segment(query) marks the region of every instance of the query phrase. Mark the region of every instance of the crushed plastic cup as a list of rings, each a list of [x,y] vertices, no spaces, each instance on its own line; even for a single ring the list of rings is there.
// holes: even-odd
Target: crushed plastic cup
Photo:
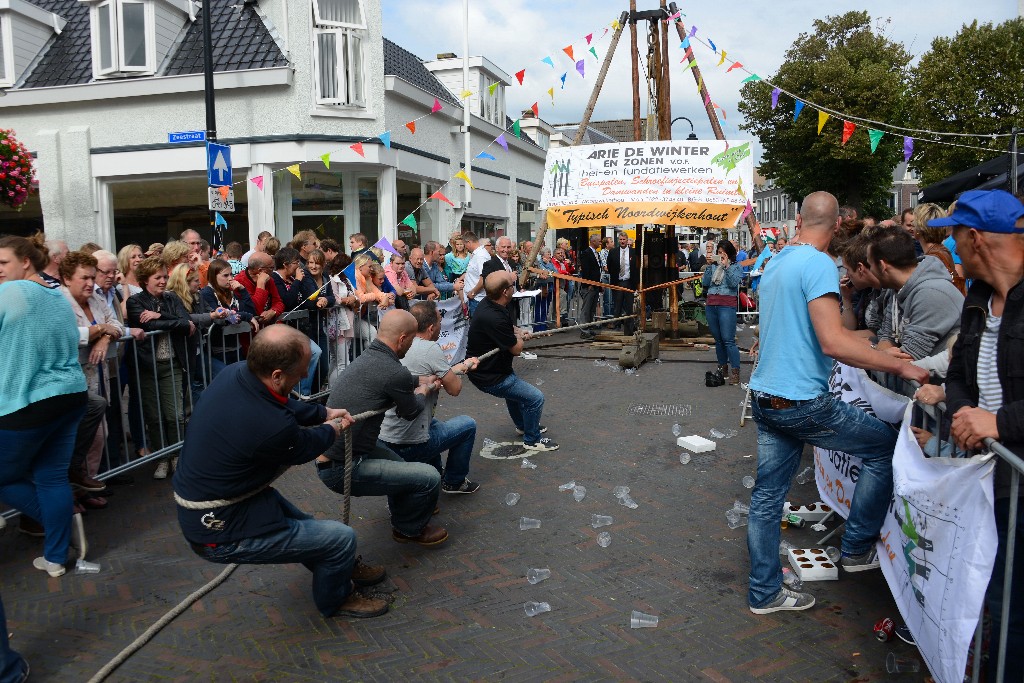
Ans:
[[[576,486],[576,482],[573,480],[559,486],[558,489],[561,493],[562,492],[573,490]]]
[[[685,452],[680,453],[679,458],[679,462],[684,465],[689,463],[691,460],[690,454],[684,451]]]
[[[820,532],[824,531],[828,528],[824,523],[819,522],[814,524],[810,527],[813,531]]]
[[[522,517],[519,524],[520,530],[525,530],[539,528],[541,527],[541,520],[526,517]]]
[[[551,577],[551,571],[547,568],[529,568],[527,575],[527,579],[530,584],[536,584]]]
[[[797,475],[796,480],[797,484],[806,484],[810,482],[813,478],[813,468],[810,466],[808,466]]]
[[[493,448],[497,446],[497,442],[487,438],[482,441],[483,448]]]
[[[656,628],[660,617],[634,610],[631,614],[630,621],[630,627],[634,629],[639,628]]]
[[[599,358],[601,359],[595,359],[594,364],[597,367],[602,367],[607,365],[608,364],[606,360],[603,358]]]
[[[742,478],[741,483],[745,488],[750,489],[755,485],[755,481],[754,477],[747,475]]]
[[[92,563],[81,559],[77,559],[75,567],[75,574],[95,574],[100,572],[101,568],[98,563]]]
[[[886,666],[887,672],[891,674],[896,673],[912,673],[919,672],[920,668],[920,663],[916,658],[898,657],[895,652],[888,652],[886,660]]]
[[[611,543],[611,537],[610,533],[606,532],[600,532],[597,538],[597,542],[599,546],[604,548],[608,547]]]
[[[832,562],[834,564],[838,565],[841,560],[841,550],[833,546],[828,546],[825,548],[825,552]]]
[[[732,510],[728,510],[725,514],[728,525],[730,529],[735,529],[747,525],[748,521],[748,516],[736,512]]]
[[[613,488],[613,497],[620,498],[625,495],[629,494],[631,488],[627,486],[617,486]]]
[[[683,430],[682,426],[677,423],[672,425],[672,434],[677,437],[681,435]]]
[[[634,368],[628,368],[624,371],[627,376],[634,376],[638,374],[636,369]]]
[[[790,567],[783,567],[783,584],[788,588],[795,591],[800,591],[803,586],[803,582]]]
[[[732,510],[733,510],[741,514],[748,514],[749,516],[750,510],[749,505],[744,503],[738,499],[736,499],[733,504]]]
[[[635,509],[640,506],[627,494],[619,498],[620,504],[630,509]]]
[[[789,542],[785,540],[781,540],[779,546],[779,552],[780,556],[787,556],[789,550],[795,550],[796,548]]]
[[[521,469],[536,469],[538,466],[527,458],[522,459]]]
[[[573,489],[573,497],[576,502],[581,502],[585,498],[586,494],[586,488],[582,486],[575,486]]]
[[[538,379],[535,381],[535,385],[537,386],[541,386],[544,384],[544,380],[542,379]]]
[[[548,602],[526,602],[524,605],[525,612],[528,617],[532,617],[542,613],[552,611]]]
[[[723,431],[714,428],[710,430],[709,434],[712,439],[726,439],[734,437],[739,433],[735,430],[731,429],[727,429]]]
[[[611,525],[613,522],[613,517],[608,515],[592,514],[592,519],[591,523],[593,528],[598,528]]]
[[[518,493],[513,492],[508,494],[505,498],[505,502],[507,506],[515,506],[519,501],[521,497]]]

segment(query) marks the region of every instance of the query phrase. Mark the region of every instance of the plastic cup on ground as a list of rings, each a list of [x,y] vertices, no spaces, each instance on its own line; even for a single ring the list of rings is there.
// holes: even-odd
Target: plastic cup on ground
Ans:
[[[791,543],[785,540],[780,540],[779,550],[780,556],[788,556],[788,551],[797,549]]]
[[[627,494],[619,498],[620,504],[630,509],[635,509],[640,506]]]
[[[539,528],[541,527],[541,520],[526,517],[522,517],[519,524],[520,530],[525,530]]]
[[[749,514],[750,510],[750,506],[737,499],[734,502],[732,509],[733,510],[741,514]]]
[[[521,466],[521,469],[536,469],[537,465],[528,459],[527,458],[523,458]]]
[[[101,568],[99,564],[90,562],[80,559],[76,560],[75,573],[78,574],[95,574],[100,572]]]
[[[630,627],[634,629],[639,628],[656,628],[660,617],[634,610],[631,614],[630,623]]]
[[[826,554],[834,564],[839,564],[841,560],[841,553],[840,549],[833,546],[828,546],[824,549]]]
[[[573,490],[576,486],[576,481],[571,481],[566,483],[559,486],[558,489],[561,493],[562,492]]]
[[[725,434],[719,430],[712,428],[709,433],[710,438],[715,439],[720,439],[725,438]]]
[[[691,460],[690,454],[686,452],[682,452],[679,456],[679,462],[684,465],[688,464]]]
[[[482,443],[483,448],[492,448],[497,446],[497,443],[491,439],[485,438]]]
[[[613,488],[613,497],[620,498],[625,495],[629,494],[631,488],[627,486],[617,486]]]
[[[542,613],[552,611],[548,602],[526,602],[524,605],[524,609],[527,616],[532,617]]]
[[[682,433],[682,426],[677,423],[672,426],[672,434],[677,437],[681,435]]]
[[[512,492],[508,494],[505,498],[505,502],[507,506],[515,506],[521,498],[520,494]]]
[[[755,481],[754,477],[748,475],[743,477],[741,481],[743,486],[748,489],[751,489],[755,485]]]
[[[613,522],[613,517],[606,515],[592,514],[592,521],[591,523],[593,528],[598,528],[611,525]]]
[[[611,543],[611,537],[610,533],[606,532],[602,532],[597,536],[597,541],[598,545],[604,548],[608,547]]]
[[[806,484],[813,479],[813,468],[810,466],[808,466],[797,475],[796,480],[797,484]]]
[[[919,672],[920,668],[920,663],[917,659],[909,658],[899,657],[893,652],[889,652],[886,659],[886,666],[887,672],[891,674],[896,673],[912,673]]]
[[[573,489],[573,497],[576,502],[581,502],[585,498],[586,494],[586,488],[582,486],[575,486]]]
[[[732,510],[726,512],[726,517],[727,523],[730,529],[735,529],[747,525],[748,521],[747,515],[740,514]]]
[[[544,384],[544,380],[542,379],[538,379],[535,381],[535,385],[537,386],[541,386]]]
[[[547,568],[529,568],[527,576],[528,582],[531,584],[536,584],[551,577],[551,571]]]
[[[788,588],[795,591],[800,591],[803,586],[803,582],[790,567],[783,567],[783,583]]]

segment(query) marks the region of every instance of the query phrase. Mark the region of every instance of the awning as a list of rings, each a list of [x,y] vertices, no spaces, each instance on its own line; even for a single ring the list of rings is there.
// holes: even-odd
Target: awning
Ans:
[[[926,187],[921,190],[920,202],[948,203],[953,201],[962,193],[968,190],[1008,189],[1007,184],[1010,155],[1007,153],[969,169],[953,175]],[[1018,187],[1024,185],[1024,151],[1017,151],[1017,169]]]

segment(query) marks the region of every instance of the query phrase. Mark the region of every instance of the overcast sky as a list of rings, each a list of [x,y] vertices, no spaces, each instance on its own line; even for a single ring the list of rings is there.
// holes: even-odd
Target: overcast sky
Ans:
[[[598,38],[629,2],[621,0],[470,0],[470,55],[484,55],[510,75],[523,68],[527,70],[523,87],[514,82],[506,91],[508,113],[514,120],[520,111],[539,101],[542,119],[555,124],[580,120],[600,64],[587,51],[586,34],[593,32],[598,56],[605,57],[612,33]],[[728,0],[715,2],[684,0],[677,2],[686,26],[698,26],[698,37],[711,40],[728,53],[726,65],[738,60],[752,71],[766,77],[775,73],[798,34],[812,30],[812,20],[853,10],[868,10],[880,32],[902,43],[915,58],[928,50],[934,37],[954,35],[964,23],[972,21],[1001,23],[1018,15],[1018,0],[981,0],[969,3],[946,0],[867,0],[857,3],[843,0],[770,2],[763,0]],[[425,60],[445,51],[463,55],[463,0],[435,0],[413,3],[408,0],[383,0],[383,35]],[[715,68],[719,58],[705,47],[694,43],[695,54],[714,101],[726,110],[723,125],[727,138],[747,137],[736,125],[741,122],[737,110],[740,82],[747,74],[737,71],[726,74],[726,66]],[[630,118],[632,97],[628,30],[624,30],[593,119]],[[682,69],[678,37],[669,40],[672,63],[672,115],[692,118],[699,138],[713,137],[690,73]],[[562,49],[570,44],[585,60],[586,77],[582,80]],[[685,138],[690,131],[684,120],[673,126],[675,138]],[[638,0],[638,10],[658,8],[657,0]],[[646,115],[646,96],[642,79],[641,114]],[[640,31],[641,56],[646,53],[646,36]],[[548,55],[555,62],[555,70],[540,61]],[[561,90],[560,75],[568,71],[565,90]],[[554,107],[546,91],[555,87]]]

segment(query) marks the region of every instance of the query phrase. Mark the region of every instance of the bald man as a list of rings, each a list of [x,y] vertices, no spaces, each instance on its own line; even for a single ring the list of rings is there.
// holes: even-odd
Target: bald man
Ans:
[[[436,468],[421,462],[408,462],[378,441],[385,414],[381,413],[356,423],[351,429],[353,461],[350,492],[354,496],[388,496],[393,538],[398,543],[412,543],[426,547],[438,546],[448,538],[445,528],[430,523],[440,493],[441,477]],[[393,407],[397,417],[411,422],[426,408],[426,395],[439,389],[442,383],[436,376],[414,377],[401,362],[417,335],[417,320],[407,311],[394,309],[382,316],[376,340],[345,369],[343,380],[333,387],[327,402],[328,407],[347,409],[352,415]],[[329,488],[342,494],[344,490],[345,448],[343,439],[332,446],[316,463],[320,479]]]
[[[250,256],[247,267],[234,278],[246,288],[252,299],[256,314],[254,321],[261,325],[269,324],[285,312],[284,304],[273,280],[270,275],[274,269],[274,261],[272,257],[262,252],[257,252]]]
[[[756,614],[809,609],[815,602],[814,596],[783,587],[779,554],[780,520],[793,473],[798,469],[805,444],[847,452],[862,458],[862,466],[842,544],[842,566],[847,573],[879,568],[875,545],[892,493],[892,455],[898,434],[890,426],[867,413],[832,396],[828,382],[834,360],[855,367],[878,370],[924,383],[929,372],[873,348],[865,340],[843,327],[840,313],[838,269],[825,251],[841,222],[836,198],[827,192],[815,192],[805,198],[796,222],[796,238],[772,259],[759,284],[761,306],[760,359],[749,384],[754,393],[753,414],[758,427],[758,470],[750,507],[748,543],[751,565],[748,600],[750,610]]]
[[[540,424],[544,401],[544,394],[533,385],[517,377],[512,368],[513,358],[522,352],[525,341],[530,338],[529,332],[516,328],[508,306],[515,288],[516,276],[512,273],[500,271],[489,274],[485,280],[486,297],[472,317],[468,337],[466,353],[468,357],[478,357],[496,348],[500,349],[495,355],[480,361],[477,369],[467,375],[475,386],[485,393],[505,399],[508,411],[518,433],[524,436],[523,447],[530,451],[551,451],[559,449],[557,442],[541,436],[548,429]]]

